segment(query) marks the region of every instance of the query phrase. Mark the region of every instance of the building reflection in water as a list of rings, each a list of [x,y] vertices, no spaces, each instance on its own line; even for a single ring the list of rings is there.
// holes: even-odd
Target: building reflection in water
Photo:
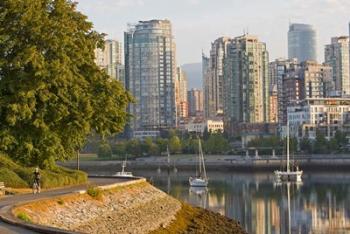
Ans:
[[[265,234],[306,233],[350,233],[350,196],[348,196],[350,189],[350,174],[345,174],[345,179],[337,179],[324,181],[323,175],[317,176],[308,176],[304,179],[304,183],[301,187],[292,185],[289,188],[290,199],[288,199],[287,192],[287,186],[275,186],[270,174],[262,174],[258,176],[254,176],[247,174],[211,173],[210,184],[209,189],[200,189],[194,190],[189,188],[186,175],[171,177],[170,183],[170,176],[157,178],[156,185],[168,192],[172,195],[189,203],[206,208],[235,219],[239,220],[242,226],[246,229],[248,233]]]

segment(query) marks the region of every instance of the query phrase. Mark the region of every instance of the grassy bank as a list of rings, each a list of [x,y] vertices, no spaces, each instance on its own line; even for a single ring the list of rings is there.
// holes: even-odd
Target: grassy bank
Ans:
[[[157,230],[150,233],[151,234],[169,234],[174,233],[183,234],[208,233],[243,234],[248,233],[244,231],[238,222],[221,215],[217,213],[213,212],[200,208],[191,206],[187,204],[183,203],[180,211],[176,215],[176,219],[166,227],[162,227]]]
[[[34,168],[26,167],[16,163],[7,156],[3,154],[0,154],[0,181],[5,183],[5,187],[18,188],[27,188],[32,186],[33,180],[33,176]],[[70,185],[81,184],[87,182],[87,174],[83,172],[69,169],[58,166],[52,170],[41,170],[42,179],[41,180],[42,184],[42,188],[52,188],[66,186]]]

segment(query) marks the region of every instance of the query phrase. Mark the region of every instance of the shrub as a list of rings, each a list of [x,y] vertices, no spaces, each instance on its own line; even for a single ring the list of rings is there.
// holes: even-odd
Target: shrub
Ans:
[[[14,162],[4,154],[0,154],[0,181],[4,182],[6,186],[16,188],[22,188],[27,187],[32,185],[34,177],[33,176],[34,168],[24,167]],[[61,167],[54,165],[56,166],[52,166],[50,170],[40,170],[42,176],[41,179],[41,188],[49,188],[60,187],[70,185],[82,184],[87,182],[87,174],[83,172],[69,169]]]
[[[61,199],[56,202],[60,205],[64,205],[64,200],[61,200]]]
[[[89,187],[87,190],[87,194],[93,198],[99,200],[103,199],[102,198],[102,193],[101,189],[94,187]]]
[[[14,172],[6,168],[1,168],[0,171],[0,181],[4,182],[7,187],[19,188],[28,187],[28,184],[22,179]]]
[[[24,222],[31,223],[32,221],[30,217],[25,213],[23,212],[21,212],[17,214],[17,218],[18,218],[24,221]]]

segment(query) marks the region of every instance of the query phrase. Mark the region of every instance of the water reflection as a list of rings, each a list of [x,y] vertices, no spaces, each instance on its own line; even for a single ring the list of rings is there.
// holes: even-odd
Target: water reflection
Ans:
[[[305,175],[303,184],[275,184],[273,178],[273,174],[258,174],[210,173],[210,185],[208,189],[190,189],[188,185],[188,178],[192,172],[182,172],[177,174],[165,173],[160,174],[147,172],[138,172],[138,174],[146,176],[152,176],[156,186],[176,197],[192,204],[209,209],[240,221],[243,226],[250,233],[264,234],[291,233],[350,233],[350,196],[348,196],[350,189],[350,174],[321,174]]]

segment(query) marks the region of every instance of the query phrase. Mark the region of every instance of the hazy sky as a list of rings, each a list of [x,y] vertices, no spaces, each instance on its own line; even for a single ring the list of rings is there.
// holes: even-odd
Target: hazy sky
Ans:
[[[88,16],[89,20],[93,22],[97,31],[107,33],[109,38],[116,39],[123,41],[123,33],[127,28],[127,23],[135,23],[140,20],[161,19],[167,19],[171,20],[177,48],[177,61],[179,65],[186,63],[201,62],[201,50],[208,54],[210,47],[210,43],[220,36],[228,36],[233,37],[241,35],[246,29],[251,34],[259,36],[260,40],[266,42],[270,56],[270,60],[287,56],[287,34],[289,22],[306,23],[314,25],[317,30],[318,42],[318,60],[323,63],[324,57],[324,45],[330,42],[332,36],[348,35],[348,23],[350,19],[350,0],[75,0],[79,2],[78,9]]]

